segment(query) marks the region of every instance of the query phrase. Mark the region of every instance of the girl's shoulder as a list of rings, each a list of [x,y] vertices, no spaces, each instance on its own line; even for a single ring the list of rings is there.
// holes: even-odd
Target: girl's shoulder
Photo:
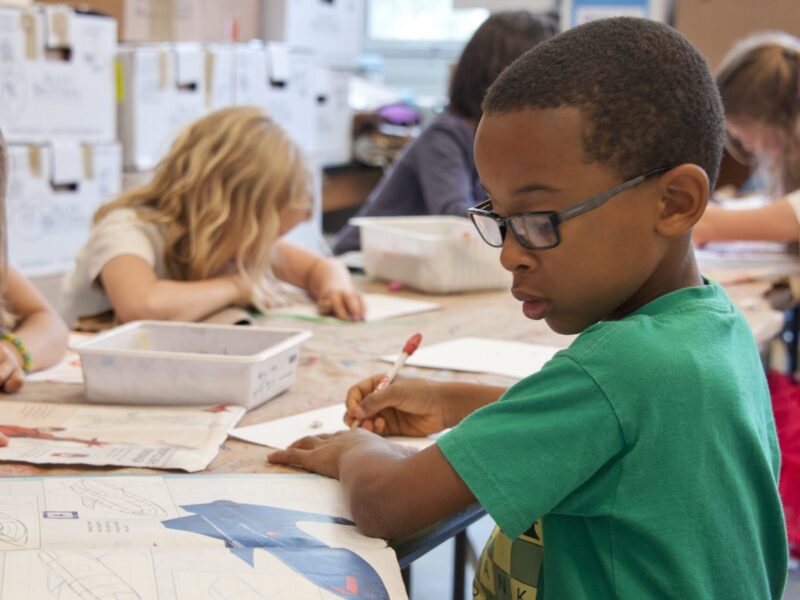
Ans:
[[[149,229],[149,228],[158,229],[157,225],[144,217],[147,209],[137,209],[122,207],[110,211],[101,218],[95,225],[95,229],[112,228],[122,226],[131,226]]]

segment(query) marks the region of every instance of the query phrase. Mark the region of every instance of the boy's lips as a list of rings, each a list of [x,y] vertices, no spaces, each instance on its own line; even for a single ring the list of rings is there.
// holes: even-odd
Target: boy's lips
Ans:
[[[512,294],[515,298],[523,303],[522,306],[523,314],[528,318],[534,320],[539,320],[545,317],[552,307],[552,300],[539,296],[531,295],[516,289],[512,289]]]

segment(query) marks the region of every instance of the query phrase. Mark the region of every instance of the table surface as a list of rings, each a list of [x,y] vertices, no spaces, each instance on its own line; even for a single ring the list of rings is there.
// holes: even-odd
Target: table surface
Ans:
[[[415,332],[423,332],[425,345],[460,337],[476,336],[525,342],[567,346],[573,337],[555,334],[542,322],[530,321],[523,316],[518,302],[506,291],[499,291],[443,296],[424,295],[402,290],[399,295],[439,302],[444,309],[388,320],[366,323],[311,322],[288,317],[268,317],[262,323],[274,326],[311,330],[314,336],[302,346],[296,381],[289,391],[251,411],[242,420],[239,425],[249,425],[343,402],[348,388],[356,382],[370,375],[386,371],[389,364],[378,361],[377,356],[397,353],[404,341]],[[772,286],[768,281],[729,286],[729,293],[746,317],[759,344],[763,346],[779,333],[783,325],[782,312],[773,309],[764,295]],[[229,438],[206,471],[213,473],[258,473],[291,471],[287,468],[268,465],[265,460],[267,448]],[[17,463],[0,463],[0,476],[25,476],[98,473],[152,473],[157,471],[138,468],[103,468],[83,466],[45,466]],[[29,382],[14,399],[26,401],[83,402],[83,385]],[[406,367],[403,374],[429,377],[435,379],[510,386],[514,380],[501,376],[422,369]],[[385,284],[364,281],[360,286],[366,292],[386,292]]]

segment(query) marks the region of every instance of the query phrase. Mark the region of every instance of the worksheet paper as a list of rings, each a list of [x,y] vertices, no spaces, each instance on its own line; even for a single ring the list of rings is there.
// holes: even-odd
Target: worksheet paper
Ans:
[[[208,407],[138,407],[59,404],[3,400],[0,404],[0,432],[9,437],[9,445],[0,448],[0,460],[38,464],[83,464],[97,466],[121,466],[172,469],[180,469],[191,472],[202,470],[215,458],[230,429],[239,421],[246,411],[242,407],[227,405]]]
[[[427,346],[423,345],[404,363],[410,366],[501,375],[517,379],[521,379],[538,371],[562,348],[551,346],[483,338],[465,337]],[[381,360],[394,363],[396,355],[382,356]]]
[[[245,441],[278,449],[285,449],[292,443],[303,437],[325,433],[334,433],[348,430],[342,419],[346,411],[344,403],[314,410],[283,418],[235,429],[230,432],[231,436]],[[434,443],[436,437],[416,437],[394,436],[386,439],[406,446],[422,449]]]
[[[384,540],[363,536],[354,525],[338,480],[310,475],[247,474],[241,475],[101,476],[0,479],[0,600],[39,599],[213,600],[228,599],[276,600],[407,599],[395,553]]]
[[[369,293],[371,294],[362,294],[367,307],[365,321],[375,321],[387,319],[440,309],[442,305],[433,302],[410,299],[392,295]],[[310,317],[318,317],[319,315],[316,305],[303,303],[291,305],[276,309],[273,314],[280,315]]]

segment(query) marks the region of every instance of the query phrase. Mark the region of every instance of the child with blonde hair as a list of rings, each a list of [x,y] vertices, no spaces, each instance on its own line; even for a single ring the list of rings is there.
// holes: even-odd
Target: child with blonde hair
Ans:
[[[98,209],[88,243],[78,252],[75,269],[65,279],[61,310],[69,322],[110,312],[121,322],[142,319],[197,321],[231,305],[267,308],[279,302],[273,277],[308,291],[316,301],[321,312],[352,320],[363,319],[364,305],[346,269],[338,263],[279,239],[311,213],[310,175],[300,150],[271,118],[258,107],[236,107],[219,110],[193,123],[177,138],[167,156],[160,163],[151,182],[123,193],[117,200]]]
[[[717,82],[726,112],[727,144],[732,155],[739,160],[753,165],[758,179],[764,182],[767,194],[775,200],[762,207],[745,210],[730,210],[717,206],[709,206],[704,216],[694,229],[693,240],[699,244],[719,240],[763,240],[783,242],[800,239],[800,39],[779,31],[754,34],[738,43],[724,60],[717,75]]]
[[[64,323],[35,287],[6,262],[5,196],[7,177],[6,164],[7,160],[5,143],[0,133],[0,287],[2,294],[0,301],[0,318],[2,325],[0,332],[0,389],[7,393],[17,392],[23,385],[26,373],[44,369],[60,361],[66,352],[68,332]],[[4,445],[4,437],[0,434],[0,445]]]

